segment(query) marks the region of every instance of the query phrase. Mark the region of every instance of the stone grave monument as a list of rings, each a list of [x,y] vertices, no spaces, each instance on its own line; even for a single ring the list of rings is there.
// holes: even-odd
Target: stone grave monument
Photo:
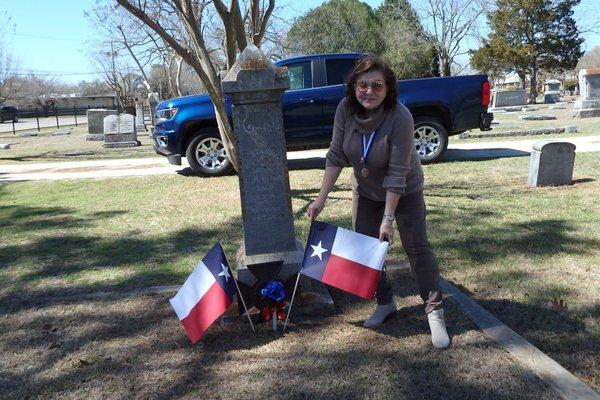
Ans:
[[[104,140],[104,118],[110,115],[117,115],[117,110],[99,109],[90,109],[86,112],[88,124],[88,133],[86,136],[86,141],[100,141]]]
[[[554,79],[550,79],[545,81],[544,86],[544,104],[552,104],[560,102],[560,95],[562,91],[562,82],[558,80]]]
[[[135,123],[136,129],[137,132],[146,131],[146,128],[144,120],[144,115],[143,102],[141,101],[136,101],[135,105],[136,105]]]
[[[493,97],[491,107],[493,108],[512,107],[517,106],[526,105],[526,92],[522,88],[517,90],[493,90]]]
[[[135,117],[130,114],[122,114],[118,116],[114,115],[109,115],[104,118],[104,142],[103,147],[108,148],[131,147],[140,146],[141,144],[137,139],[137,135],[135,127]]]
[[[528,186],[532,187],[543,186],[555,186],[570,185],[572,181],[573,170],[575,158],[575,152],[576,146],[568,142],[550,141],[542,140],[533,144],[531,155],[528,182]]]
[[[596,117],[600,116],[600,68],[590,68],[586,69],[582,69],[579,73],[580,99],[575,102],[576,115],[580,118]]]
[[[293,218],[284,134],[282,107],[282,94],[289,86],[289,78],[284,69],[275,67],[257,47],[249,45],[239,56],[235,64],[222,81],[223,92],[231,97],[233,108],[233,124],[236,135],[236,143],[244,238],[243,266],[238,266],[238,282],[249,307],[257,304],[260,289],[270,281],[275,279],[283,282],[286,290],[286,297],[289,301],[303,255],[303,245],[296,239]],[[333,303],[322,283],[313,281],[308,283],[304,290],[314,292],[313,298],[325,300],[311,304],[313,311],[324,313],[334,313]],[[297,298],[295,304],[301,305]]]

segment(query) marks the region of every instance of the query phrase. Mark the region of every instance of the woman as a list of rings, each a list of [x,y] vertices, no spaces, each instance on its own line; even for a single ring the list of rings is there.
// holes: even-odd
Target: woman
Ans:
[[[358,61],[349,78],[345,97],[339,104],[335,115],[333,136],[326,158],[326,168],[321,188],[317,198],[308,206],[308,216],[314,220],[323,209],[327,196],[332,189],[343,167],[349,165],[353,166],[352,187],[357,199],[353,217],[355,231],[394,243],[393,221],[396,220],[401,242],[410,262],[411,268],[416,277],[420,295],[424,301],[432,336],[432,342],[435,347],[442,348],[449,346],[442,306],[442,293],[438,282],[439,274],[436,257],[427,239],[423,190],[424,179],[420,161],[414,146],[414,126],[413,119],[408,109],[397,101],[396,78],[386,63],[376,56],[367,56]],[[387,277],[384,271],[376,293],[377,305],[374,312],[364,323],[364,327],[377,327],[396,310],[396,303]]]

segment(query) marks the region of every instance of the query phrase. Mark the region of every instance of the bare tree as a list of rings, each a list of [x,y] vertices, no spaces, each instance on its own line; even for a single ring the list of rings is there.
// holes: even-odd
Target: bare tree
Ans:
[[[10,17],[5,13],[0,22],[0,103],[1,103],[14,99],[20,88],[19,81],[17,78],[16,71],[20,66],[18,61],[6,50],[5,33],[9,30],[14,28],[14,23]]]
[[[198,75],[214,104],[218,128],[233,165],[237,170],[237,157],[234,145],[234,133],[226,113],[224,98],[218,73],[218,68],[211,57],[207,43],[209,38],[205,30],[206,24],[205,17],[211,6],[215,9],[222,23],[224,34],[226,69],[231,68],[235,61],[237,53],[245,49],[249,40],[256,45],[260,45],[276,0],[269,0],[266,8],[261,6],[261,0],[250,0],[246,7],[248,17],[245,21],[239,0],[231,0],[228,7],[220,0],[115,0],[118,4],[133,15],[163,39]]]
[[[420,17],[421,24],[412,24],[414,29],[421,31],[422,35],[434,46],[439,61],[440,75],[450,77],[455,58],[466,53],[461,47],[466,39],[475,35],[484,13],[488,8],[488,0],[431,0],[413,1],[414,7]]]
[[[19,81],[15,73],[18,68],[18,64],[10,54],[5,54],[0,46],[0,103],[6,102],[15,98],[20,88]]]
[[[585,54],[581,58],[577,64],[576,71],[587,68],[600,68],[600,46],[596,46],[585,52]]]
[[[123,53],[123,49],[117,50],[113,42],[106,43],[102,42],[92,54],[96,68],[103,74],[104,80],[114,91],[120,104],[123,108],[129,104],[139,91],[144,89],[144,83],[145,79],[139,74],[138,69],[129,62],[129,57]]]

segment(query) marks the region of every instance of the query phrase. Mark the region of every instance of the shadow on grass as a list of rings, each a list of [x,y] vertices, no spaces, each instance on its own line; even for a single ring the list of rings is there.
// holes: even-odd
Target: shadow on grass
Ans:
[[[300,324],[290,336],[276,336],[269,332],[250,333],[245,323],[212,327],[197,345],[192,346],[180,332],[173,334],[178,327],[165,296],[147,296],[153,300],[141,301],[133,311],[130,306],[119,307],[118,301],[86,301],[87,306],[63,312],[57,309],[37,313],[29,318],[25,310],[15,326],[1,328],[4,345],[14,354],[36,352],[26,368],[0,371],[0,389],[7,398],[25,398],[43,395],[49,397],[95,396],[102,397],[174,399],[190,396],[194,398],[287,398],[292,399],[385,398],[406,399],[429,398],[460,399],[550,399],[556,397],[530,371],[493,360],[481,361],[483,354],[494,356],[487,341],[467,343],[445,351],[438,351],[415,340],[426,332],[427,323],[421,307],[404,307],[374,335],[366,329],[358,331],[343,326],[356,324],[337,319]],[[452,334],[458,335],[473,329],[455,308],[447,315]],[[317,341],[338,334],[340,328],[343,332],[336,342],[320,345]],[[403,278],[399,289],[412,291],[411,282]],[[395,338],[398,348],[385,345]],[[479,372],[481,368],[489,369],[489,375]]]
[[[0,289],[4,288],[0,297],[0,314],[26,307],[42,306],[52,303],[52,298],[96,291],[124,290],[154,285],[182,283],[189,271],[175,271],[170,267],[182,258],[194,255],[201,255],[213,245],[215,241],[226,239],[230,242],[241,243],[242,238],[241,219],[237,217],[215,229],[200,229],[188,228],[162,235],[136,236],[130,232],[122,235],[90,235],[69,233],[75,228],[86,228],[101,220],[123,215],[126,211],[116,210],[74,215],[74,210],[64,207],[32,207],[15,205],[0,207],[0,227],[7,232],[39,232],[24,243],[11,243],[6,236],[0,249],[0,270],[7,276],[16,268],[28,268],[0,285]],[[132,268],[122,277],[112,278],[105,282],[77,283],[77,274],[84,272],[102,274],[105,269],[128,267]],[[47,278],[56,278],[58,283],[37,288],[30,285]]]

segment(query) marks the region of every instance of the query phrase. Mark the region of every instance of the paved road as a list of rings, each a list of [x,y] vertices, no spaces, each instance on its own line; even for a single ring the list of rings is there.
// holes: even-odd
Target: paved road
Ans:
[[[39,180],[75,179],[86,178],[106,178],[110,177],[163,175],[177,173],[188,176],[192,174],[186,162],[181,166],[173,166],[168,164],[165,158],[158,156],[149,158],[116,160],[99,160],[64,162],[0,165],[0,182]],[[529,155],[532,144],[540,139],[514,141],[478,142],[459,144],[452,143],[443,159],[447,161],[460,160],[472,160]],[[322,168],[324,164],[324,157],[327,150],[309,150],[305,151],[288,152],[288,164],[291,169]],[[577,147],[576,152],[600,152],[600,135],[595,136],[563,138],[559,140],[573,142]]]
[[[35,118],[20,118],[18,122],[15,123],[15,131],[33,130],[37,130],[37,123]],[[56,117],[52,116],[53,117],[39,118],[40,128],[51,127],[56,127]],[[60,127],[71,125],[75,125],[75,116],[59,116],[58,118]],[[12,132],[13,128],[11,120],[0,124],[0,132]],[[77,124],[87,124],[87,116],[81,115],[77,115]]]

